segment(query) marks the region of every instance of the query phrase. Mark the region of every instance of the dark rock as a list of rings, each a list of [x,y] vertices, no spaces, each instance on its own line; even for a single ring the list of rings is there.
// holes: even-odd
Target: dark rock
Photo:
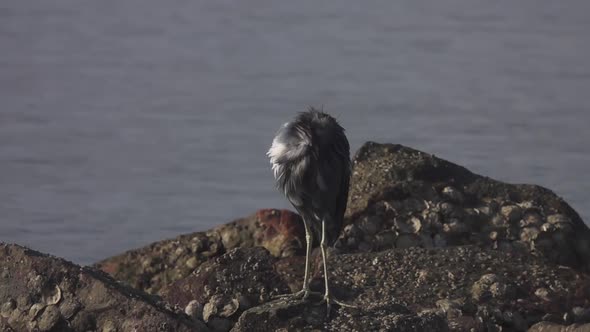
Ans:
[[[361,309],[349,309],[345,313],[342,309],[331,319],[326,319],[325,305],[292,300],[279,300],[250,309],[243,314],[232,330],[236,332],[243,331],[275,331],[279,330],[296,331],[321,330],[326,331],[353,331],[357,330],[376,331],[448,331],[448,326],[443,318],[433,313],[416,314],[409,311],[406,307],[393,301],[371,302],[359,307]]]
[[[304,303],[295,300],[271,301],[270,290],[277,287],[276,293],[289,291],[283,282],[286,275],[294,276],[292,291],[300,290],[304,263],[302,257],[275,258],[262,249],[239,249],[204,264],[191,276],[174,284],[164,295],[170,302],[182,306],[194,300],[210,307],[207,319],[223,319],[237,323],[233,330],[269,330],[280,329],[295,330],[324,329],[337,331],[359,329],[364,325],[366,330],[420,328],[435,330],[444,330],[440,317],[445,317],[452,331],[491,330],[523,331],[547,314],[560,318],[575,307],[588,307],[590,295],[590,277],[571,268],[554,266],[541,257],[536,257],[524,252],[504,252],[472,246],[431,249],[409,248],[359,254],[329,255],[331,289],[337,298],[359,309],[334,307],[331,320],[325,321],[325,305],[317,303],[321,298],[316,298]],[[323,292],[320,264],[315,269],[312,290]],[[552,300],[548,302],[535,294],[539,288],[552,289]],[[488,294],[473,296],[475,284],[479,284],[476,294]],[[246,307],[240,305],[245,302],[251,302]]]
[[[158,293],[161,288],[187,276],[202,263],[212,258],[217,257],[234,248],[261,246],[267,249],[276,257],[288,257],[300,252],[305,244],[303,226],[299,216],[287,210],[266,209],[258,211],[254,214],[217,227],[207,232],[200,232],[182,235],[170,240],[165,240],[153,243],[143,248],[132,250],[99,262],[94,266],[110,274],[117,279],[126,282],[132,286],[150,293]]]
[[[257,247],[255,248],[236,248],[222,256],[213,259],[204,263],[189,276],[174,283],[162,290],[162,297],[173,305],[185,308],[190,303],[194,301],[203,309],[203,319],[210,325],[211,319],[216,318],[228,319],[232,324],[236,322],[242,312],[246,309],[269,301],[273,295],[288,293],[292,292],[274,268],[277,258],[273,256],[264,248]],[[218,320],[216,324],[220,326],[222,321]]]
[[[99,270],[81,267],[64,260],[47,255],[19,246],[0,243],[0,271],[7,271],[0,285],[0,298],[1,308],[0,327],[6,330],[26,331],[30,330],[47,331],[84,331],[91,330],[112,331],[135,330],[156,331],[208,331],[202,322],[191,320],[183,314],[173,310],[152,296],[121,284]]]
[[[575,307],[573,308],[572,309],[572,314],[574,322],[579,323],[590,323],[590,307],[586,308],[580,307]]]
[[[560,324],[548,322],[539,322],[531,327],[528,331],[531,332],[590,332],[590,324],[575,324],[567,326]]]
[[[341,250],[351,252],[359,248],[367,250],[380,250],[396,247],[399,241],[396,237],[387,245],[379,235],[392,229],[402,233],[414,233],[424,239],[431,238],[435,247],[454,245],[476,244],[484,247],[505,250],[526,250],[547,258],[556,263],[590,271],[590,231],[575,211],[559,197],[549,190],[536,185],[508,184],[475,174],[462,167],[428,154],[399,145],[368,142],[362,146],[353,160],[353,172],[345,224],[356,224],[376,216],[380,218],[379,229],[370,228],[371,238],[365,238],[365,233],[353,234],[345,232],[341,234]],[[403,241],[403,245],[427,247],[432,244],[428,241]],[[420,227],[408,227],[408,220],[420,221]],[[378,246],[363,243],[380,238]]]

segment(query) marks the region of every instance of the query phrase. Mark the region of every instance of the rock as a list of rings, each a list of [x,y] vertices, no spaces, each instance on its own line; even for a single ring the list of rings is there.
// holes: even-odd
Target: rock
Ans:
[[[203,307],[198,301],[194,300],[191,300],[186,306],[184,312],[190,317],[194,319],[200,320],[203,319]]]
[[[236,247],[249,247],[260,246],[264,247],[277,257],[287,257],[302,253],[305,243],[303,225],[299,216],[287,210],[265,209],[247,217],[239,219],[206,232],[200,232],[182,235],[173,239],[156,242],[142,248],[129,251],[99,262],[94,266],[125,282],[132,286],[150,293],[158,294],[161,288],[187,276],[202,263],[219,256]]]
[[[357,254],[330,255],[328,262],[333,293],[341,300],[361,309],[339,308],[335,306],[331,322],[325,322],[325,306],[315,304],[316,298],[307,303],[273,301],[256,305],[242,313],[233,331],[264,329],[272,330],[276,329],[299,330],[315,329],[336,331],[359,329],[363,325],[365,330],[393,329],[392,321],[399,318],[401,312],[419,322],[415,315],[422,312],[437,313],[430,310],[435,307],[442,309],[452,331],[483,331],[487,329],[522,331],[542,319],[542,313],[550,313],[561,316],[576,306],[584,306],[590,296],[590,278],[586,275],[569,268],[557,268],[539,257],[532,256],[527,252],[503,252],[472,246],[423,249],[415,247]],[[542,286],[552,289],[557,295],[551,303],[536,296],[534,291]],[[300,270],[298,278],[302,278],[303,260],[295,262],[289,259],[283,266],[280,258],[275,264],[279,273],[284,266]],[[312,290],[322,292],[322,273],[313,273]],[[301,279],[297,279],[295,290],[300,290]],[[396,303],[395,307],[389,307],[387,303]]]
[[[110,331],[124,330],[125,325],[138,330],[179,331],[207,331],[207,327],[202,322],[195,320],[191,321],[183,314],[171,309],[150,295],[121,284],[102,272],[91,268],[83,268],[67,261],[37,252],[20,246],[0,243],[0,270],[7,270],[11,273],[3,279],[0,289],[0,299],[6,299],[1,308],[3,324],[16,331],[38,330],[43,331],[85,331],[89,330]]]
[[[575,324],[567,326],[550,322],[539,322],[531,327],[527,332],[590,332],[590,324]]]
[[[43,312],[38,319],[38,327],[40,331],[49,331],[56,327],[58,323],[62,320],[60,312],[57,306],[53,305],[50,305],[44,308]]]
[[[455,299],[455,300],[444,299],[436,301],[436,306],[444,312],[448,320],[451,320],[462,316],[461,308],[465,301]]]
[[[504,217],[510,224],[514,224],[520,220],[522,215],[522,209],[517,205],[506,205],[501,207],[501,213]]]
[[[539,228],[532,226],[528,226],[530,227],[525,227],[521,229],[520,235],[520,239],[526,243],[532,243],[537,237],[540,232]]]
[[[549,215],[547,218],[547,222],[551,224],[555,224],[566,223],[568,224],[572,222],[571,221],[569,217],[563,214],[552,214],[554,215]]]
[[[543,223],[543,218],[539,210],[534,208],[530,208],[526,210],[525,211],[522,219],[519,223],[519,227],[526,227],[533,226],[538,227],[542,225]]]
[[[210,321],[215,317],[229,320],[232,324],[236,322],[242,312],[252,306],[258,305],[267,301],[274,295],[289,293],[292,292],[276,271],[275,266],[277,258],[271,255],[266,249],[259,247],[254,248],[236,248],[221,256],[206,262],[200,266],[190,275],[168,286],[161,292],[164,299],[173,305],[185,308],[191,303],[195,306],[203,307],[202,316],[211,328]],[[302,279],[299,279],[299,288]]]
[[[376,234],[393,229],[402,234],[414,233],[421,238],[432,237],[434,246],[475,244],[485,247],[511,251],[518,247],[544,257],[558,264],[590,271],[590,231],[577,213],[564,201],[548,189],[533,185],[508,184],[475,174],[462,167],[428,154],[399,145],[368,142],[362,146],[353,159],[353,168],[345,224],[355,224],[378,215],[382,220],[380,229],[372,230]],[[351,245],[343,243],[343,252],[355,252],[358,242],[351,241]],[[363,249],[368,251],[383,250],[385,246],[381,245],[364,245]],[[421,246],[421,241],[404,241],[404,245]],[[420,227],[409,227],[408,219],[416,226],[420,220]],[[549,235],[543,238],[539,232]]]
[[[345,314],[337,314],[329,320],[325,320],[325,306],[310,305],[306,302],[282,300],[268,303],[248,310],[242,315],[232,331],[237,332],[244,331],[315,330],[338,331],[357,331],[361,330],[378,331],[442,331],[448,331],[448,327],[444,319],[434,313],[415,314],[410,312],[406,307],[393,301],[389,301],[368,303],[356,309],[351,309]]]
[[[543,300],[548,302],[551,300],[550,295],[551,294],[549,290],[546,288],[537,288],[539,289],[535,290],[535,295],[539,298]]]
[[[493,274],[484,274],[479,280],[473,284],[472,289],[472,298],[477,301],[485,301],[492,297],[492,293],[490,289],[492,285],[497,284],[498,279],[497,275]]]

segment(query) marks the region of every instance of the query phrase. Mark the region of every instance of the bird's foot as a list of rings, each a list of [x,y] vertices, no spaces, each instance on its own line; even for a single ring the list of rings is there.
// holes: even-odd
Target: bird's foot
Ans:
[[[324,297],[320,303],[320,304],[325,302],[327,307],[327,313],[326,315],[329,319],[331,311],[331,307],[333,304],[341,307],[358,309],[358,307],[353,305],[347,304],[334,298],[334,297],[329,294],[325,294]]]
[[[290,299],[300,299],[304,301],[308,299],[310,295],[321,295],[321,293],[317,292],[313,292],[308,289],[303,289],[295,293],[287,294],[282,294],[274,296],[273,295],[273,299],[283,299],[281,300]]]

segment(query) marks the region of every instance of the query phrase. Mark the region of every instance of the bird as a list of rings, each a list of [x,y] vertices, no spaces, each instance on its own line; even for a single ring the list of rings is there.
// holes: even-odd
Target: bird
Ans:
[[[302,290],[291,295],[307,300],[310,294],[310,254],[314,239],[319,240],[323,264],[325,288],[323,299],[327,306],[327,315],[329,316],[332,303],[347,307],[354,307],[335,299],[330,292],[326,254],[327,247],[335,242],[342,228],[348,197],[351,172],[350,148],[344,129],[333,116],[310,106],[307,111],[299,113],[293,120],[282,125],[277,132],[267,153],[271,163],[277,188],[283,193],[302,218],[305,231],[306,245],[305,271]]]

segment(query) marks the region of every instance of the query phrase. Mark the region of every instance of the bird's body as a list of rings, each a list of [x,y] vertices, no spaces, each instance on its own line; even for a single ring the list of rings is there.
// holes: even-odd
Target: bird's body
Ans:
[[[267,154],[269,157],[278,187],[302,217],[305,226],[307,243],[305,279],[302,292],[305,298],[309,292],[309,258],[313,236],[321,241],[321,247],[324,260],[324,270],[326,281],[326,289],[325,300],[330,303],[325,254],[325,248],[337,238],[341,229],[348,196],[350,172],[349,144],[343,129],[334,118],[327,114],[312,108],[308,111],[301,113],[292,121],[284,124],[277,133]]]

